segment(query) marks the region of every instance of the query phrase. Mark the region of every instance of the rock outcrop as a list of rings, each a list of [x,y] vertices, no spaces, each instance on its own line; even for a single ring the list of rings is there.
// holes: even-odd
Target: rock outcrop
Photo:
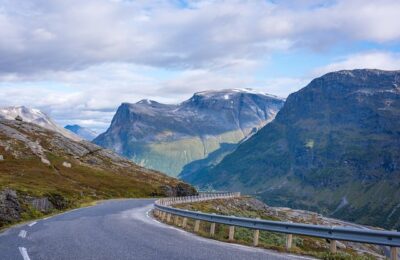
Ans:
[[[7,224],[15,221],[20,220],[22,211],[21,205],[20,204],[15,190],[7,189],[3,189],[5,190],[0,191],[0,223]],[[0,225],[1,228],[1,224]]]

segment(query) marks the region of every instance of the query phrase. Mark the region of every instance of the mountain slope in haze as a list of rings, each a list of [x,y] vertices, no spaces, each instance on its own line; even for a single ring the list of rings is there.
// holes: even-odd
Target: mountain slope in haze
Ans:
[[[400,228],[400,71],[360,70],[332,72],[314,80],[306,87],[288,97],[286,103],[274,120],[237,148],[234,152],[227,156],[215,167],[204,169],[201,173],[185,179],[204,188],[210,185],[217,189],[239,190],[257,195],[270,205],[285,206],[316,211],[338,218],[388,228]]]
[[[123,103],[118,109],[108,130],[96,138],[93,142],[103,147],[111,149],[141,165],[149,168],[159,170],[173,176],[177,176],[185,165],[193,161],[202,159],[219,148],[222,143],[237,143],[244,138],[273,119],[285,101],[276,97],[244,89],[230,89],[219,91],[205,91],[194,94],[189,100],[177,105],[168,105],[149,100],[143,100],[135,104]]]
[[[190,195],[196,193],[192,187],[178,180],[157,172],[145,169],[118,155],[113,152],[86,141],[77,142],[58,133],[41,127],[35,124],[13,120],[0,119],[0,228],[6,224],[37,217],[45,214],[78,206],[82,203],[112,198],[146,197],[157,196]]]
[[[88,141],[92,141],[93,139],[97,137],[98,134],[90,129],[74,124],[76,125],[66,125],[64,128],[74,133],[84,139]]]
[[[44,113],[37,109],[28,108],[24,106],[19,106],[17,107],[12,107],[0,108],[0,119],[14,120],[18,117],[23,121],[32,123],[53,131],[57,132],[73,140],[77,141],[81,141],[83,139],[71,132],[59,126],[49,117]]]
[[[202,171],[206,168],[212,167],[220,163],[225,156],[233,152],[237,148],[239,144],[235,143],[222,143],[218,149],[208,154],[206,158],[198,160],[196,160],[185,165],[182,170],[178,176],[181,179],[183,179],[188,182],[191,182],[193,177],[199,174],[201,175]],[[203,186],[202,188],[204,189],[208,188]]]

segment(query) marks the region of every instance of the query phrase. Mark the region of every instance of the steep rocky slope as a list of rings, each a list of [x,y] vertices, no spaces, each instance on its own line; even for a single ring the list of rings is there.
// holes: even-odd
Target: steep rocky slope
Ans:
[[[66,125],[64,128],[72,132],[80,137],[85,140],[90,141],[97,137],[98,134],[90,129],[74,124],[76,125]]]
[[[116,198],[180,195],[188,195],[196,192],[191,186],[160,173],[142,168],[108,150],[102,148],[86,141],[76,142],[60,134],[30,123],[13,120],[0,119],[0,226],[18,221],[35,217],[56,211],[78,206],[82,203],[101,199]]]
[[[207,91],[194,94],[192,98],[178,105],[167,105],[149,100],[143,100],[135,104],[124,103],[118,109],[108,130],[95,139],[94,143],[113,150],[131,159],[138,164],[176,176],[185,165],[193,161],[202,159],[219,148],[224,143],[237,143],[244,138],[273,119],[283,104],[283,100],[275,97],[245,89],[233,89],[220,91]]]
[[[314,80],[303,89],[289,96],[284,106],[273,121],[223,159],[217,166],[203,170],[200,174],[184,179],[202,187],[212,186],[217,189],[240,190],[249,193],[256,194],[270,205],[286,206],[317,211],[334,217],[387,228],[400,228],[400,71],[360,70],[332,72]]]

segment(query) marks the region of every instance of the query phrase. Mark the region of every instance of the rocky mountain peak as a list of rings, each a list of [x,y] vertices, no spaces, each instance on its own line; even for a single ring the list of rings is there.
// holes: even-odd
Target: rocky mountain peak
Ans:
[[[71,132],[57,125],[51,118],[41,111],[37,109],[25,107],[26,106],[13,106],[11,107],[0,108],[0,118],[5,119],[12,120],[16,120],[18,117],[18,121],[22,121],[35,124],[45,128],[59,133],[75,141],[81,141],[82,139],[78,136]]]
[[[400,228],[400,211],[398,206],[400,202],[400,105],[400,71],[362,70],[350,70],[329,73],[313,80],[304,88],[290,95],[274,120],[238,146],[233,152],[226,156],[216,165],[198,170],[182,176],[185,180],[202,188],[211,187],[218,190],[239,190],[243,192],[256,194],[270,205],[282,205],[294,208],[310,209],[339,218],[389,228]]]
[[[183,165],[197,159],[201,159],[220,147],[220,143],[236,143],[245,138],[251,133],[273,119],[283,104],[284,100],[250,90],[229,89],[214,91],[205,91],[196,93],[189,99],[179,104],[164,104],[151,100],[145,99],[133,104],[124,102],[118,109],[108,130],[93,141],[97,144],[112,149],[130,158],[141,165],[176,175],[182,170]]]

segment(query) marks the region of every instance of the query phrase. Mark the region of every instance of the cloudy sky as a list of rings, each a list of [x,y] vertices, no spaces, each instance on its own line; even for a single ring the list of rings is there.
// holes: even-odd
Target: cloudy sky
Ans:
[[[238,88],[252,88],[284,97],[304,86],[313,78],[334,70],[359,68],[400,69],[400,0],[371,1],[367,0],[310,1],[306,0],[241,0],[187,0],[84,0],[0,0],[0,106],[24,105],[41,109],[50,115],[61,125],[76,123],[102,132],[107,127],[116,109],[121,102],[136,102],[144,98],[171,103],[179,102],[190,97],[193,92],[211,89]]]

